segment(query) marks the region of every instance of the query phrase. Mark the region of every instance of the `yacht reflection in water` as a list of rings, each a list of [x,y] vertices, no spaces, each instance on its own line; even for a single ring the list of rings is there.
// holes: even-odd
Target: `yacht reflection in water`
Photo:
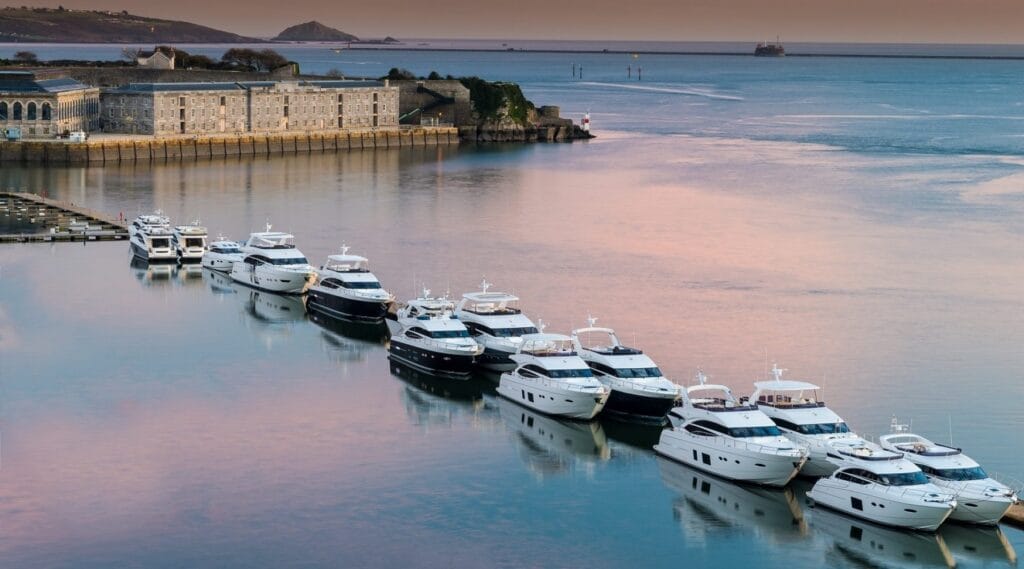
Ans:
[[[534,474],[541,478],[554,474],[567,473],[578,467],[591,474],[599,463],[606,461],[611,457],[611,448],[601,424],[596,421],[575,421],[558,419],[526,408],[499,396],[496,400],[502,419],[519,448],[520,456]]]
[[[941,534],[894,529],[853,518],[825,508],[812,508],[811,524],[815,531],[832,541],[831,547],[826,549],[824,566],[846,566],[850,565],[872,567],[956,567],[956,561]]]
[[[130,268],[136,279],[140,281],[144,286],[153,287],[173,285],[178,286],[187,286],[202,283],[202,271],[193,266],[181,266],[171,263],[150,263],[145,260],[133,255],[130,260]]]
[[[202,279],[209,287],[212,293],[220,295],[225,294],[237,294],[238,290],[235,285],[234,281],[228,276],[220,272],[206,268],[202,268]]]
[[[493,384],[472,376],[465,380],[456,381],[431,375],[390,359],[390,370],[393,375],[406,383],[402,393],[402,398],[408,415],[416,425],[451,425],[456,417],[466,415],[472,417],[471,422],[476,424],[494,413],[495,405],[484,396],[495,392]]]
[[[717,531],[727,532],[736,530],[755,533],[759,540],[780,543],[788,543],[809,538],[808,526],[795,492],[788,487],[780,489],[733,483],[664,458],[657,457],[662,480],[666,486],[680,495],[673,503],[673,515],[681,524],[689,539],[701,542],[710,541],[709,535]]]
[[[940,528],[938,533],[944,540],[949,550],[957,561],[966,561],[972,564],[998,564],[1003,561],[1007,565],[1017,565],[1017,556],[1015,550],[999,527],[981,527],[952,523],[947,523]]]
[[[333,317],[317,309],[315,304],[307,301],[306,306],[309,319],[325,331],[334,335],[377,345],[384,346],[388,333],[387,325],[382,322],[369,322],[344,319]]]

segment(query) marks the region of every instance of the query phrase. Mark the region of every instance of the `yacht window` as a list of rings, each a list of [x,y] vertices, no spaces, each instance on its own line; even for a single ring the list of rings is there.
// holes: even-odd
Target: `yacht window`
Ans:
[[[773,425],[769,426],[749,427],[735,427],[729,429],[729,434],[733,437],[739,438],[756,437],[766,437],[781,436],[781,432],[777,426]]]
[[[528,364],[524,366],[523,365],[523,369],[531,372],[535,374],[535,376],[547,376],[547,371],[540,367],[533,364]]]
[[[275,265],[305,265],[309,263],[305,257],[296,257],[294,258],[278,258],[270,260],[271,263]]]
[[[341,281],[341,285],[345,288],[350,289],[380,289],[382,288],[379,282],[374,281],[356,282],[351,282]]]
[[[651,367],[649,368],[618,368],[615,370],[618,377],[625,378],[661,377],[663,375],[660,369],[656,367]]]
[[[554,378],[563,378],[586,377],[593,377],[592,371],[588,368],[582,368],[580,369],[547,370],[547,376]]]
[[[335,279],[328,278],[321,281],[320,285],[326,288],[333,289],[337,289],[339,286],[339,282]]]
[[[185,247],[203,247],[203,238],[185,238]]]
[[[168,239],[164,238],[155,238],[151,240],[151,248],[165,248],[169,247],[170,243]]]
[[[830,434],[849,433],[850,431],[849,427],[843,422],[837,422],[833,423],[827,423],[800,425],[796,425],[796,429],[793,429],[803,434],[811,435],[824,434]]]
[[[894,486],[905,486],[927,484],[928,480],[924,473],[919,470],[915,472],[884,474],[877,475],[882,484]]]
[[[537,328],[530,326],[532,327],[519,327],[505,328],[489,329],[482,327],[489,334],[496,337],[518,337],[527,334],[532,334],[538,332]]]
[[[212,247],[211,250],[213,252],[227,254],[238,254],[242,252],[238,248],[228,247]]]
[[[836,479],[854,483],[860,485],[865,485],[869,484],[869,481],[859,476],[853,474],[847,471],[841,471],[835,474]]]
[[[429,337],[431,334],[424,329],[419,327],[414,327],[409,330],[417,335],[412,337]]]
[[[530,378],[537,378],[538,374],[530,370],[524,368],[520,368],[519,373],[519,375]]]
[[[707,430],[715,432],[721,434],[729,434],[729,429],[723,426],[713,422],[709,421],[696,421],[695,424]]]
[[[697,435],[708,436],[714,436],[716,434],[700,426],[691,423],[691,424],[686,425],[685,429],[689,432]]]
[[[467,329],[461,329],[459,330],[446,330],[432,331],[429,333],[430,337],[437,339],[470,337]]]
[[[961,481],[980,480],[988,478],[987,474],[981,467],[955,468],[939,469],[921,465],[920,467],[924,472],[943,479],[955,481]]]

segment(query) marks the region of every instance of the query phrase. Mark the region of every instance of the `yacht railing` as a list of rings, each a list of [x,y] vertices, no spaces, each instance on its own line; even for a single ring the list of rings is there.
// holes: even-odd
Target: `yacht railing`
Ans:
[[[756,443],[726,436],[718,434],[706,434],[687,431],[684,426],[678,429],[692,436],[701,437],[703,440],[713,442],[727,448],[738,448],[762,454],[778,456],[788,456],[796,458],[807,457],[807,451],[801,448],[783,448]]]
[[[484,349],[478,344],[457,344],[436,339],[420,335],[414,333],[417,341],[432,347],[457,352],[467,352],[475,355],[481,353]]]
[[[556,388],[569,391],[573,391],[585,394],[595,394],[603,392],[605,386],[584,386],[564,381],[569,378],[557,379],[539,376],[537,377],[527,377],[526,379],[535,383],[541,386],[552,388]]]
[[[615,376],[608,376],[614,384],[622,384],[634,390],[652,393],[674,393],[677,397],[681,397],[681,386],[672,383],[674,389],[668,390],[661,387],[654,386],[647,383],[630,378],[623,378]]]
[[[932,491],[924,490],[911,486],[897,486],[889,485],[868,479],[857,475],[844,472],[845,476],[863,481],[866,484],[861,484],[839,478],[834,479],[848,486],[852,485],[856,487],[870,485],[881,488],[886,495],[897,497],[909,497],[918,499],[927,502],[942,503],[951,501],[956,499],[956,495],[951,493],[939,493]]]

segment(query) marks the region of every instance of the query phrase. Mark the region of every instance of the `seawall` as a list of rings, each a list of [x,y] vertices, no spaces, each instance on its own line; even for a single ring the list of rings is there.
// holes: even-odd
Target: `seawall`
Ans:
[[[222,158],[238,156],[269,156],[301,153],[346,151],[354,149],[394,148],[416,146],[454,145],[459,143],[459,130],[453,127],[413,127],[388,130],[353,130],[293,133],[252,133],[164,137],[99,135],[85,142],[47,141],[0,141],[0,162],[13,162],[47,164],[92,164],[138,162],[156,162]]]

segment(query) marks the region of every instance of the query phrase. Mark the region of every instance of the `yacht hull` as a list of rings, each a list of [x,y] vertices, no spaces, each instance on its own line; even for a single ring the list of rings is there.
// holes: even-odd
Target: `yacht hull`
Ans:
[[[806,460],[804,456],[792,456],[759,452],[745,448],[732,447],[722,443],[718,437],[712,437],[710,441],[703,440],[709,438],[690,434],[685,431],[673,429],[666,429],[662,433],[658,444],[654,446],[655,452],[682,464],[731,480],[776,487],[784,486],[797,475]]]
[[[242,262],[232,264],[231,276],[233,280],[242,284],[265,291],[282,294],[304,294],[315,278],[315,272],[306,273],[291,271],[279,271],[258,266],[254,271],[252,265]]]
[[[511,373],[503,373],[497,390],[500,395],[523,406],[546,414],[584,420],[593,419],[604,407],[610,394],[607,390],[601,393],[589,393],[561,388],[550,383],[525,381]]]
[[[676,400],[675,396],[669,397],[658,397],[631,393],[613,388],[604,410],[608,412],[626,415],[647,421],[665,422],[668,412],[674,407]]]
[[[953,508],[950,504],[942,502],[927,502],[918,498],[912,498],[906,493],[879,491],[872,485],[862,485],[831,478],[822,478],[807,494],[815,504],[835,510],[854,517],[887,526],[923,531],[935,531],[951,515]]]
[[[987,497],[981,497],[961,492],[957,497],[957,505],[949,519],[964,523],[979,525],[997,525],[1013,503],[1007,498],[995,500]]]
[[[173,249],[150,251],[145,247],[141,246],[133,239],[130,242],[130,247],[133,255],[139,258],[153,263],[164,262],[173,262],[177,260],[176,254]]]
[[[389,344],[389,358],[418,370],[435,375],[457,378],[466,378],[470,376],[473,366],[474,356],[468,353],[454,354],[431,350],[406,342],[399,338],[392,337]]]
[[[387,312],[388,303],[372,300],[357,300],[327,293],[315,287],[308,291],[310,302],[315,304],[317,308],[331,315],[342,318],[373,322],[378,322],[384,319]]]

